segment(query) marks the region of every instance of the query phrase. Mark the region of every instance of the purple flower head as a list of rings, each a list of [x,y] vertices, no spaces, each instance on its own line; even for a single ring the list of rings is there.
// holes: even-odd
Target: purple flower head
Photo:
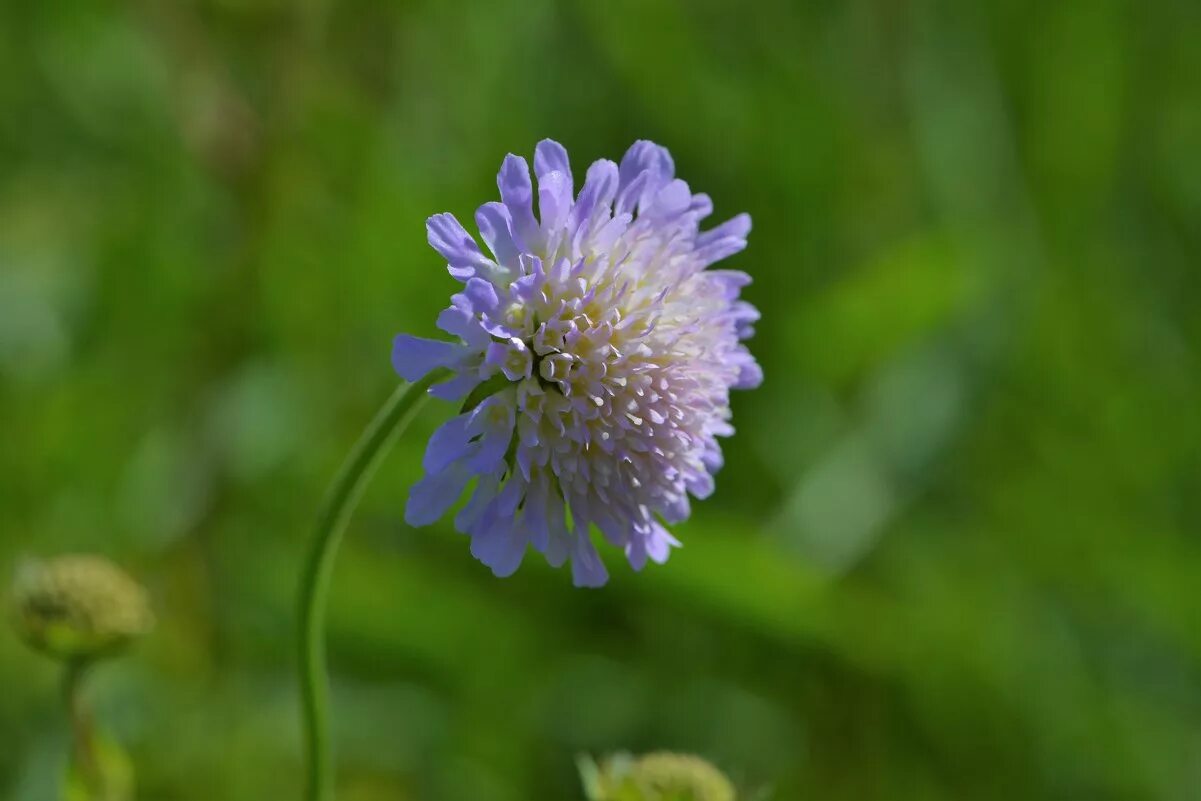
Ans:
[[[433,215],[427,224],[429,242],[447,261],[450,274],[464,284],[436,323],[457,342],[433,341],[400,334],[394,342],[393,364],[403,379],[414,381],[441,366],[453,376],[431,388],[432,395],[449,400],[467,399],[461,412],[432,436],[424,458],[425,477],[411,490],[405,518],[412,525],[430,524],[449,511],[474,479],[472,496],[454,519],[457,529],[471,536],[471,552],[501,577],[514,573],[530,545],[556,567],[570,559],[576,586],[600,586],[608,575],[589,534],[592,524],[640,570],[648,559],[662,563],[679,543],[663,525],[684,521],[690,513],[689,496],[707,498],[723,459],[716,437],[731,435],[729,390],[757,387],[763,374],[743,343],[759,313],[738,295],[750,279],[744,272],[705,269],[744,248],[751,223],[745,213],[703,232],[698,226],[712,211],[710,199],[676,178],[669,151],[648,141],[635,142],[619,164],[600,159],[589,168],[577,195],[567,154],[561,144],[544,139],[535,150],[533,183],[525,159],[508,154],[497,177],[501,201],[481,205],[474,218],[489,257],[452,214]]]

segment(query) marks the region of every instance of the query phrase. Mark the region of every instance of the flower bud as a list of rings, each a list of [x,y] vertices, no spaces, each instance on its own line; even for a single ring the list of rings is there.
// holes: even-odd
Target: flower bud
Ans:
[[[150,630],[153,620],[145,590],[126,573],[108,560],[95,555],[79,554],[44,560],[27,560],[18,566],[11,599],[15,625],[19,634],[32,646],[55,658],[67,661],[85,661],[110,655]]]
[[[694,755],[658,752],[634,758],[623,754],[610,757],[597,769],[586,770],[585,781],[590,787],[590,794],[598,801],[734,801],[736,794],[734,787],[724,774],[708,762]]]

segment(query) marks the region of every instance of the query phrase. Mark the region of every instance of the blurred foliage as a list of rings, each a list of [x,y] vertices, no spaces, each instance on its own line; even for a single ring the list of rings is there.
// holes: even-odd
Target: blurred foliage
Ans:
[[[61,798],[65,801],[131,801],[135,796],[135,784],[134,769],[128,756],[120,746],[109,738],[100,735],[95,738],[90,756],[93,763],[91,770],[96,777],[92,779],[75,758],[69,762],[63,781]]]
[[[753,347],[767,373],[763,389],[735,398],[735,437],[715,497],[699,505],[670,564],[635,575],[614,563],[608,589],[584,593],[533,558],[512,580],[494,580],[448,527],[407,531],[400,516],[425,437],[450,410],[432,404],[386,463],[353,523],[336,579],[331,635],[341,799],[520,801],[579,798],[573,754],[668,749],[704,754],[742,786],[772,786],[778,799],[1192,799],[1201,787],[1201,314],[1201,6],[1190,0],[955,3],[948,0],[729,3],[716,0],[392,2],[221,0],[97,4],[67,1],[0,5],[0,569],[28,554],[105,552],[149,585],[160,625],[130,657],[97,670],[90,695],[137,767],[141,798],[174,801],[296,797],[299,771],[291,601],[317,498],[366,420],[391,391],[390,336],[402,330],[428,335],[454,284],[424,241],[423,218],[447,209],[463,218],[495,195],[494,174],[505,151],[527,154],[544,135],[564,141],[578,163],[618,155],[637,137],[667,144],[690,185],[715,197],[719,219],[747,209],[756,220],[749,250],[732,261],[756,277],[746,294],[764,313]],[[6,635],[0,648],[0,793],[18,801],[51,799],[67,741],[49,664]]]

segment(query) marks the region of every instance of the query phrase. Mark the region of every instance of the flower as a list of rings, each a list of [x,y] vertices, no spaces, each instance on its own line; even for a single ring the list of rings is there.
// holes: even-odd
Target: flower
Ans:
[[[77,554],[46,560],[28,560],[19,565],[12,591],[12,608],[17,630],[28,643],[51,656],[68,661],[86,660],[109,655],[148,632],[154,622],[144,589],[127,574],[108,560],[95,555]]]
[[[437,214],[427,221],[428,240],[463,287],[436,321],[439,328],[459,341],[447,342],[400,335],[394,341],[393,366],[404,379],[414,382],[439,367],[451,375],[429,389],[435,397],[466,400],[461,413],[434,432],[423,459],[425,477],[411,489],[405,517],[412,526],[430,524],[448,512],[474,479],[470,500],[455,517],[456,528],[471,537],[471,552],[501,577],[514,573],[530,545],[556,567],[570,559],[576,586],[601,586],[609,577],[589,535],[592,524],[640,570],[648,559],[662,564],[678,541],[664,527],[690,516],[690,497],[707,498],[723,458],[716,437],[731,435],[729,390],[757,387],[763,373],[741,341],[751,335],[759,312],[737,296],[750,279],[744,272],[705,268],[745,247],[751,219],[744,213],[704,232],[698,224],[713,211],[710,199],[676,178],[669,151],[648,141],[635,142],[619,164],[600,159],[591,165],[577,196],[566,149],[546,139],[535,150],[538,217],[533,210],[535,191],[525,159],[508,154],[497,176],[501,202],[485,203],[475,217],[491,259],[451,213]]]

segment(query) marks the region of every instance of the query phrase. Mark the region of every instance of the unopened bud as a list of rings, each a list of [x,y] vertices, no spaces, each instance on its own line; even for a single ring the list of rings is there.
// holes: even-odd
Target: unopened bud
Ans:
[[[736,794],[734,787],[724,774],[711,764],[697,756],[665,752],[659,752],[638,757],[616,755],[606,760],[584,780],[591,786],[591,794],[600,801],[734,801]]]
[[[28,560],[19,565],[12,591],[12,605],[17,631],[30,645],[56,658],[67,661],[88,660],[110,655],[150,630],[153,620],[145,590],[125,572],[103,557],[81,554],[42,560]]]

